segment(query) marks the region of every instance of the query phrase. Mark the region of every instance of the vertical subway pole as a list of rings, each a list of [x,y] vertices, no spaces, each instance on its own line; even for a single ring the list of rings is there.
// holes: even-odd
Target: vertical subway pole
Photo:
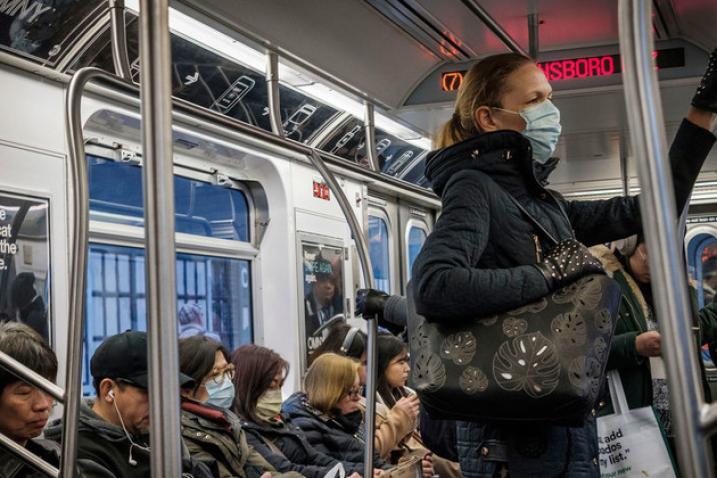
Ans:
[[[674,197],[672,176],[669,168],[662,107],[652,55],[654,46],[652,35],[652,2],[648,0],[619,0],[620,49],[623,62],[623,80],[629,123],[642,192],[640,204],[650,266],[656,309],[662,331],[663,354],[666,364],[672,414],[677,437],[676,442],[682,476],[705,478],[715,476],[710,456],[706,449],[701,415],[704,404],[698,371],[697,355],[692,330],[692,320],[685,271],[683,265],[683,252],[677,239],[677,214]]]
[[[537,13],[532,13],[528,15],[529,46],[529,51],[530,57],[536,60],[538,59],[539,49],[539,19]]]
[[[129,56],[128,55],[126,35],[125,10],[124,0],[109,0],[109,7],[111,19],[111,39],[112,57],[116,75],[126,80],[131,81]]]
[[[364,102],[364,114],[365,136],[365,146],[371,169],[378,172],[380,168],[376,146],[375,124],[374,109],[374,105],[368,102]]]
[[[373,276],[367,238],[367,231],[363,234],[357,218],[353,211],[349,201],[334,175],[326,166],[320,155],[316,150],[312,150],[308,157],[326,182],[333,193],[347,221],[355,243],[366,287],[371,289],[375,288],[375,281]],[[364,317],[367,321],[367,347],[366,412],[364,421],[365,427],[364,466],[364,477],[373,477],[373,469],[374,441],[376,398],[377,378],[377,322],[376,317]]]
[[[176,319],[175,248],[175,230],[171,117],[170,39],[168,25],[168,0],[140,0],[140,55],[141,74],[140,83],[142,140],[145,163],[143,170],[145,221],[147,311],[149,370],[151,463],[152,476],[158,478],[182,476],[180,439],[177,331]]]
[[[284,137],[283,125],[282,124],[280,102],[278,63],[278,55],[273,51],[268,51],[266,56],[267,60],[266,69],[266,76],[268,100],[269,111],[271,128],[273,133],[281,137]]]

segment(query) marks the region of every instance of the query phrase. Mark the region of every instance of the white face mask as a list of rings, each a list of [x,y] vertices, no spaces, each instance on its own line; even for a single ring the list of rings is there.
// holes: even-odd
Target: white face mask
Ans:
[[[235,395],[235,391],[233,381],[225,374],[221,382],[218,384],[213,380],[208,380],[205,386],[209,397],[205,403],[221,408],[225,408],[228,409],[232,407]]]
[[[282,396],[281,389],[271,389],[266,391],[258,398],[256,406],[256,414],[258,418],[265,421],[269,421],[281,413]]]
[[[562,129],[560,122],[560,112],[551,100],[548,99],[536,105],[526,108],[519,112],[508,110],[501,108],[494,108],[510,113],[520,115],[526,123],[526,127],[522,134],[530,141],[533,152],[533,159],[540,164],[545,164],[551,157],[554,154]]]

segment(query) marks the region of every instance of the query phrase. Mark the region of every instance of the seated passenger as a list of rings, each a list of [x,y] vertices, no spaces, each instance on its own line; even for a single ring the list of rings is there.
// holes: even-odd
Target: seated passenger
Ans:
[[[237,477],[248,478],[280,476],[273,467],[255,450],[248,443],[238,417],[230,411],[235,395],[233,382],[234,366],[228,362],[228,352],[222,344],[204,336],[194,336],[179,340],[180,371],[193,379],[192,383],[182,390],[181,413],[182,435],[193,459],[206,465],[215,477],[224,478]]]
[[[406,344],[398,338],[389,334],[378,335],[377,345],[378,353],[377,378],[377,402],[384,405],[380,410],[377,406],[377,419],[386,419],[381,414],[383,410],[390,410],[394,408],[399,400],[409,398],[418,400],[416,394],[410,390],[406,386],[410,371],[408,352]],[[423,472],[423,477],[430,477],[436,473],[440,476],[445,478],[461,476],[459,464],[435,455],[426,447],[417,428],[416,420],[412,417],[408,422],[412,427],[411,431],[402,437],[400,443],[391,453],[391,463],[397,463],[404,456],[416,456],[422,458]]]
[[[236,389],[234,411],[243,419],[242,425],[247,437],[247,441],[279,471],[296,471],[309,478],[323,478],[338,465],[339,461],[315,449],[307,440],[302,430],[292,424],[288,417],[281,414],[282,395],[281,389],[290,365],[280,356],[270,349],[255,345],[244,345],[232,353],[232,362],[236,369],[234,381]],[[360,468],[356,463],[346,462],[341,464],[348,473]],[[358,478],[359,474],[355,473],[352,478]]]
[[[363,463],[364,449],[364,441],[361,437],[363,416],[360,404],[360,387],[357,362],[330,352],[316,358],[308,369],[304,382],[305,392],[294,393],[282,406],[282,412],[288,416],[293,424],[299,426],[305,434],[310,444],[320,451],[344,462]],[[376,469],[391,467],[376,452],[373,462]]]
[[[397,448],[405,436],[411,433],[415,427],[416,418],[419,412],[419,402],[416,396],[403,397],[396,401],[394,407],[390,409],[381,403],[377,403],[375,447],[379,455],[384,459],[388,459],[391,451]],[[315,350],[309,358],[310,364],[318,357],[326,353],[333,353],[351,358],[358,363],[359,382],[361,387],[365,386],[366,376],[366,334],[357,327],[352,327],[346,324],[336,324],[330,331],[322,345]],[[360,399],[361,410],[365,410],[365,399],[362,395]],[[363,434],[363,424],[361,428]]]
[[[54,401],[49,394],[21,380],[0,366],[0,433],[9,438],[57,468],[60,460],[60,448],[57,443],[39,438],[48,420]],[[38,333],[26,325],[15,322],[0,323],[0,350],[48,380],[52,381],[56,379],[58,364],[56,356]],[[35,470],[4,448],[0,446],[0,478],[27,478],[44,477],[45,475]]]
[[[81,405],[78,429],[78,466],[85,475],[95,477],[150,477],[149,415],[147,333],[136,331],[128,331],[107,338],[97,349],[90,360],[90,370],[97,396],[87,400]],[[186,448],[182,443],[182,456],[184,476],[207,477],[211,475],[207,468],[192,461]],[[62,439],[62,419],[52,423],[45,432],[46,437],[59,443]],[[192,379],[180,373],[179,380],[180,387],[192,383]]]

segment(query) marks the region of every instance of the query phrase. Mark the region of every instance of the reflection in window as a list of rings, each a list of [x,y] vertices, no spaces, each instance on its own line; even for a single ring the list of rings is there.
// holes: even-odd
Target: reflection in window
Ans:
[[[688,245],[688,261],[691,278],[696,282],[698,303],[700,308],[715,301],[717,289],[717,237],[710,234],[700,234],[693,238]]]
[[[268,131],[272,130],[269,117],[268,96],[264,74],[253,70],[178,35],[171,34],[172,62],[172,87],[174,96]],[[306,141],[337,113],[335,109],[286,86],[280,83],[280,105],[283,126],[287,137],[299,141]],[[87,49],[73,65],[74,70],[86,66],[95,66],[110,71],[114,71],[109,32],[105,32],[92,47]],[[139,66],[138,27],[137,16],[127,13],[127,24],[128,51],[132,66],[133,81],[139,81]]]
[[[243,260],[188,254],[177,254],[177,292],[178,334],[182,337],[201,334],[220,340],[231,350],[252,341],[250,262]],[[107,337],[129,329],[142,330],[147,329],[144,260],[144,249],[109,245],[91,244],[88,266],[87,301],[87,318],[85,332],[83,389],[85,394],[93,394],[88,360],[102,341]]]
[[[68,0],[58,1],[36,0],[0,0],[0,48],[25,57],[54,66],[59,58],[66,52],[84,30],[106,7],[107,2],[103,0]]]
[[[365,130],[363,122],[356,118],[352,118],[334,133],[327,140],[320,148],[326,151],[358,164],[369,166],[369,162],[365,139]],[[376,129],[376,149],[379,161],[379,166],[381,171],[392,176],[397,176],[417,157],[425,151],[379,129]]]
[[[423,227],[411,226],[409,230],[407,247],[408,249],[407,253],[408,267],[407,266],[409,280],[412,272],[412,266],[422,247],[426,240],[427,236],[426,230]]]
[[[425,176],[425,158],[405,173],[401,178],[405,181],[416,185],[422,187],[426,188],[430,188],[430,182]]]
[[[179,176],[174,176],[175,214],[176,232],[233,240],[249,241],[249,208],[246,196],[241,191]],[[139,166],[88,156],[89,170],[91,218],[95,220],[143,227],[142,171]]]
[[[388,228],[385,220],[380,217],[369,215],[369,250],[370,256],[376,288],[387,293],[391,293],[390,272],[389,241]]]

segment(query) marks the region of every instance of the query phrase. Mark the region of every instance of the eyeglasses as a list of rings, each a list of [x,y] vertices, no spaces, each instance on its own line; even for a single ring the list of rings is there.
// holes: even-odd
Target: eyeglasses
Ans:
[[[225,377],[230,378],[228,379],[233,380],[235,375],[235,368],[233,364],[229,364],[222,370],[217,370],[213,371],[212,375],[208,379],[208,381],[212,381],[216,384],[220,384],[224,381]]]
[[[354,387],[345,392],[345,395],[350,398],[360,398],[361,389],[357,387]]]

